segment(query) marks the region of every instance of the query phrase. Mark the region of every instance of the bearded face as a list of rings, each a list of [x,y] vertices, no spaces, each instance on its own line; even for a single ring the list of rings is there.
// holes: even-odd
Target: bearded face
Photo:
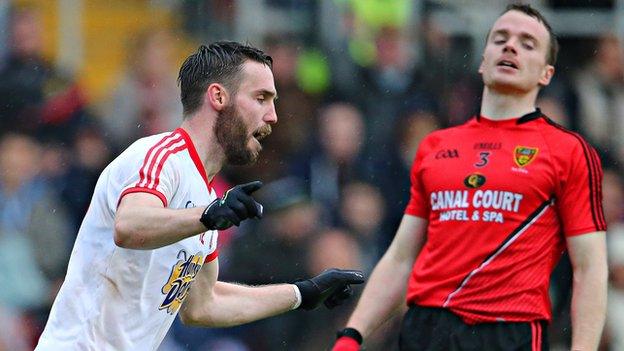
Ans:
[[[234,104],[227,106],[219,112],[214,130],[217,140],[224,151],[227,163],[233,165],[246,165],[255,163],[259,157],[259,152],[262,148],[258,141],[270,134],[271,130],[270,124],[256,130],[253,134],[249,132],[244,119]]]

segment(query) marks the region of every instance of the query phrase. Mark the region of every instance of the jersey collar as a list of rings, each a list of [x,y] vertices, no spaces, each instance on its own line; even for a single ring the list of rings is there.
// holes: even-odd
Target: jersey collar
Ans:
[[[544,115],[539,108],[536,108],[536,110],[530,113],[524,115],[517,120],[517,124],[521,124],[524,123],[543,117]]]
[[[495,126],[509,125],[518,124],[523,124],[528,122],[545,116],[538,107],[536,110],[532,112],[526,114],[520,117],[503,120],[493,120],[481,115],[480,113],[476,115],[476,121],[480,123]]]
[[[198,171],[205,182],[206,185],[209,191],[212,186],[212,181],[208,181],[207,175],[204,167],[202,162],[193,143],[191,138],[185,130],[181,128],[178,128],[174,131],[181,134],[187,146],[190,156],[194,163]]]

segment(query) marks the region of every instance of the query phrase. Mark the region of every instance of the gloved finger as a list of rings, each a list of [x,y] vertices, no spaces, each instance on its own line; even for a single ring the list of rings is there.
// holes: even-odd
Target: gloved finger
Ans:
[[[331,296],[326,299],[324,303],[327,308],[332,308],[342,304],[349,298],[353,295],[353,291],[350,285],[346,285],[341,289],[336,290]]]
[[[237,199],[245,206],[247,214],[247,218],[257,217],[258,215],[258,207],[256,206],[257,202],[250,196],[245,194],[246,193],[238,193]]]
[[[232,209],[228,207],[226,209],[224,217],[234,225],[239,227],[241,220],[238,216]]]
[[[359,270],[338,270],[337,268],[336,277],[337,277],[342,281],[347,284],[361,284],[365,282],[365,278],[363,272]]]
[[[353,295],[353,291],[349,285],[347,285],[333,294],[326,300],[329,304],[330,305],[326,304],[326,306],[332,308],[334,307],[342,304]],[[329,306],[331,305],[332,307]]]
[[[246,206],[241,201],[237,200],[236,201],[232,201],[228,204],[228,208],[234,212],[237,217],[238,217],[239,221],[242,220],[249,218],[249,215]]]
[[[254,192],[261,188],[264,184],[260,181],[255,181],[248,183],[240,185],[239,184],[240,189],[244,191],[246,194],[250,195]]]
[[[343,303],[343,300],[349,297],[351,294],[350,288],[347,289],[347,286],[342,286],[344,287],[340,287],[334,291],[331,295],[326,298],[323,302],[326,307],[330,309]]]

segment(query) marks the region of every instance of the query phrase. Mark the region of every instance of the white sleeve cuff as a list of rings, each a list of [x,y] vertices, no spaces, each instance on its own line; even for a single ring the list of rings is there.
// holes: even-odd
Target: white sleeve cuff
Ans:
[[[302,301],[302,297],[299,288],[294,284],[292,284],[292,286],[294,290],[296,300],[291,309],[294,310],[298,308],[301,305]]]

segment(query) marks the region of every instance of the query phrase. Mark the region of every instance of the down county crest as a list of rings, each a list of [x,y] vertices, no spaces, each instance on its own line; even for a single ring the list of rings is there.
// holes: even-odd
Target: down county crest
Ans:
[[[520,167],[524,167],[530,163],[534,160],[539,150],[535,147],[516,146],[514,152],[514,160],[516,164]]]

